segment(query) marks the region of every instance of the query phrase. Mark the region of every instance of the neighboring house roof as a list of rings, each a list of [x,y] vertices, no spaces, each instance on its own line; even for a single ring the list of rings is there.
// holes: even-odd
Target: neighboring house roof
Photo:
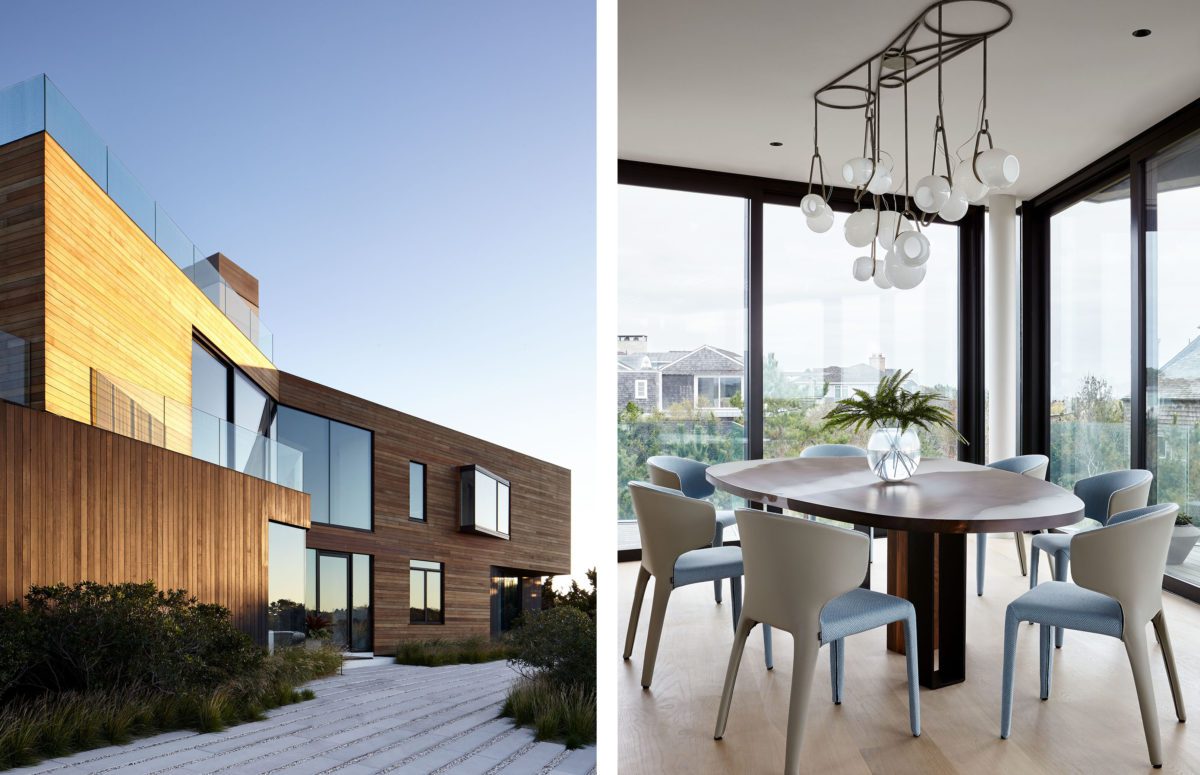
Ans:
[[[1200,337],[1191,341],[1165,364],[1158,372],[1158,400],[1200,401]]]
[[[707,345],[703,345],[693,350],[677,350],[653,352],[618,354],[618,369],[624,371],[648,371],[675,374],[741,373],[743,369],[743,360],[739,355],[730,351]]]

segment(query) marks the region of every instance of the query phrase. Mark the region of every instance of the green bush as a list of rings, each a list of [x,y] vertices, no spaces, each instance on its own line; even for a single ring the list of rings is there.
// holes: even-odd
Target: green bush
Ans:
[[[398,643],[395,652],[395,661],[399,664],[426,666],[440,666],[456,664],[473,664],[508,659],[513,656],[513,651],[506,640],[491,641],[478,636],[459,640],[443,640],[409,641]]]
[[[524,623],[510,633],[510,641],[513,651],[511,661],[526,679],[542,675],[556,685],[586,687],[594,690],[596,682],[596,628],[594,620],[578,608],[567,606],[558,606],[548,610],[526,614]]]
[[[596,702],[594,686],[570,685],[558,685],[544,675],[519,680],[509,691],[501,715],[512,718],[517,725],[533,726],[537,740],[561,740],[569,748],[577,748],[596,741]]]

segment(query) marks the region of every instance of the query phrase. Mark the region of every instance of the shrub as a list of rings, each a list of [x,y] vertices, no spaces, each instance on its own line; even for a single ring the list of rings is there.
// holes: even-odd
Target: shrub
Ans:
[[[460,640],[440,639],[401,642],[395,647],[395,663],[431,667],[458,664],[473,664],[508,659],[513,655],[507,640],[491,640],[476,636]]]
[[[596,741],[596,707],[595,688],[581,685],[558,685],[544,675],[519,680],[509,691],[501,715],[512,718],[517,725],[533,726],[537,740],[561,740],[569,748],[577,748]]]
[[[596,613],[596,601],[597,571],[593,567],[585,573],[591,589],[586,590],[580,586],[576,580],[572,579],[570,589],[564,593],[559,593],[554,589],[553,582],[554,576],[548,576],[543,583],[542,596],[542,608],[547,609],[562,606],[569,606],[577,608],[595,619]]]
[[[578,609],[570,606],[559,606],[548,610],[528,614],[523,624],[510,633],[510,641],[514,653],[510,660],[526,679],[541,675],[559,686],[580,686],[594,689],[596,681],[596,628],[594,620]]]

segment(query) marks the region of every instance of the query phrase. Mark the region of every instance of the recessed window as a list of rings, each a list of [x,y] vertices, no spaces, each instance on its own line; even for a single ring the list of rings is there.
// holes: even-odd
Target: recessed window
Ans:
[[[410,461],[409,470],[409,518],[415,520],[426,521],[425,504],[426,466],[422,463]]]
[[[648,396],[648,380],[635,380],[635,399],[640,400],[645,400]]]
[[[444,624],[443,591],[443,563],[419,560],[410,560],[410,623],[421,624]]]
[[[509,539],[510,521],[510,483],[480,466],[465,466],[460,469],[461,532],[471,532]]]

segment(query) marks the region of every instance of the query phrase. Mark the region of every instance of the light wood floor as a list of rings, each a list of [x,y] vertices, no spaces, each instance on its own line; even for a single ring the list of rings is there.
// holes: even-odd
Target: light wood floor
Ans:
[[[1037,627],[1022,625],[1019,638],[1012,735],[1008,741],[998,739],[1004,607],[1028,587],[1020,573],[1012,537],[993,536],[989,542],[987,587],[983,598],[974,596],[974,537],[968,538],[969,572],[967,682],[935,691],[921,689],[922,737],[913,739],[908,728],[904,657],[886,652],[882,628],[847,639],[846,694],[841,707],[830,702],[828,657],[825,649],[818,664],[803,751],[806,773],[1093,773],[1151,772],[1132,677],[1120,640],[1068,630],[1063,650],[1056,651],[1051,700],[1039,701]],[[747,646],[724,740],[714,742],[712,734],[733,632],[728,603],[715,605],[710,584],[697,584],[672,594],[652,688],[643,692],[639,684],[650,598],[648,591],[633,657],[619,666],[619,758],[621,775],[669,773],[768,773],[782,771],[789,686],[792,673],[790,635],[775,631],[775,670],[764,670],[761,633],[756,629]],[[1200,773],[1200,606],[1165,592],[1164,602],[1191,722],[1177,723],[1158,647],[1153,647],[1155,690],[1165,758],[1163,773]],[[611,656],[619,662],[638,564],[619,564],[620,629],[611,644]],[[873,588],[883,589],[883,564],[873,568]],[[886,558],[882,539],[876,544],[876,557]],[[1050,576],[1043,561],[1042,578]]]

